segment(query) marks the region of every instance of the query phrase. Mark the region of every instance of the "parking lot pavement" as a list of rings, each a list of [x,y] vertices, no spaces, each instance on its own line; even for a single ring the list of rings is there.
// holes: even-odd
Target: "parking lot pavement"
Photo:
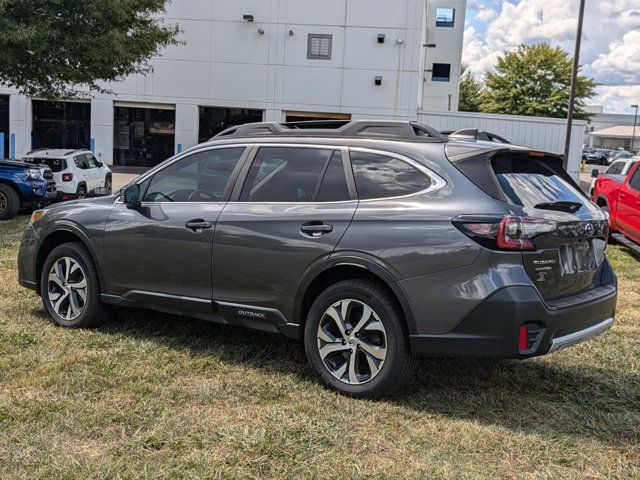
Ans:
[[[112,179],[113,183],[113,191],[115,192],[121,188],[126,185],[134,179],[140,175],[136,174],[117,173],[113,173]]]
[[[588,164],[587,163],[585,172],[580,174],[580,187],[584,190],[582,191],[588,192],[592,179],[591,174],[594,169],[597,169],[601,173],[605,171],[608,167],[608,165],[604,166],[600,165]]]

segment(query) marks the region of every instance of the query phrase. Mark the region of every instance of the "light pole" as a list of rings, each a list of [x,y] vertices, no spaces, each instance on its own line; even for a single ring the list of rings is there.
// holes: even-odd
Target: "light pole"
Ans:
[[[576,39],[574,56],[573,61],[573,67],[568,108],[567,121],[567,126],[565,142],[565,147],[563,163],[564,168],[567,169],[571,138],[574,109],[575,96],[579,66],[579,56],[581,43],[583,20],[584,16],[585,0],[580,0],[579,12]]]
[[[636,136],[635,133],[637,122],[638,110],[638,106],[636,103],[635,105],[631,105],[632,108],[635,108],[634,123],[633,127],[631,145],[630,147],[631,153],[634,153],[635,139]]]

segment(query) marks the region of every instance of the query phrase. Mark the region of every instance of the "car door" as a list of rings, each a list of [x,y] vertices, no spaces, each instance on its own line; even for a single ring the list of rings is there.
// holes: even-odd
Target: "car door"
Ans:
[[[314,265],[329,257],[351,222],[358,203],[345,149],[337,147],[286,146],[261,146],[256,149],[254,159],[245,165],[241,177],[245,181],[237,183],[231,199],[219,217],[215,234],[213,261],[214,279],[213,295],[221,314],[277,322],[287,318],[291,323],[298,320],[291,318],[295,295],[303,275]]]
[[[87,193],[90,189],[89,185],[90,181],[88,178],[88,170],[89,166],[84,154],[80,154],[73,157],[73,160],[76,168],[74,170],[73,175],[77,180],[77,184],[84,183],[86,187]]]
[[[617,226],[625,235],[637,242],[640,242],[640,163],[638,163],[633,171],[627,178],[620,189],[616,214]]]
[[[211,312],[212,279],[211,264],[212,244],[216,221],[228,198],[233,176],[237,174],[246,146],[208,148],[185,155],[140,180],[141,204],[139,208],[131,208],[117,200],[105,228],[104,253],[110,291],[114,294],[142,302],[181,302],[186,305],[200,305]]]
[[[98,161],[92,153],[86,153],[85,156],[88,165],[87,174],[88,190],[90,191],[104,186],[104,178],[101,178],[101,173]]]

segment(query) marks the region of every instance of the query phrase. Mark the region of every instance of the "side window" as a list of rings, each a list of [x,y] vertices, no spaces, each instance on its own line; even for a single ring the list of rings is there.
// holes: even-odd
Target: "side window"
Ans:
[[[334,151],[330,149],[300,148],[289,147],[262,147],[258,152],[249,171],[240,196],[240,201],[264,202],[307,202],[314,201],[322,174]]]
[[[88,163],[85,157],[85,155],[79,155],[75,157],[74,156],[74,161],[77,167],[84,170],[88,169],[89,167]]]
[[[431,185],[431,179],[407,163],[396,158],[374,153],[351,151],[351,160],[359,199],[370,199],[396,197],[416,193],[426,189]]]
[[[215,202],[221,200],[235,166],[245,151],[245,147],[208,150],[194,153],[189,156],[171,164],[157,173],[153,176],[144,196],[144,202]]]
[[[341,152],[335,150],[320,185],[316,199],[317,202],[322,202],[343,201],[350,200],[350,195],[344,169]]]
[[[618,163],[615,163],[607,169],[606,174],[620,174],[622,170],[623,164],[620,162],[616,162]]]
[[[637,167],[633,175],[630,179],[629,182],[630,187],[636,191],[640,191],[640,167]]]
[[[98,168],[98,165],[97,160],[94,156],[93,154],[85,154],[85,157],[89,168],[93,169],[94,168]]]

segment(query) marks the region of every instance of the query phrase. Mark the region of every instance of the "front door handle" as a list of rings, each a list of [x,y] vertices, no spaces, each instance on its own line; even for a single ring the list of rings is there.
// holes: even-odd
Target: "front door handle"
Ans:
[[[212,225],[211,223],[200,219],[196,219],[198,220],[193,220],[186,223],[186,228],[193,231],[197,233],[201,232],[204,230],[209,229],[213,226]]]
[[[302,233],[306,234],[313,237],[319,237],[325,234],[329,233],[333,231],[333,226],[322,222],[309,222],[302,225],[300,229]]]

